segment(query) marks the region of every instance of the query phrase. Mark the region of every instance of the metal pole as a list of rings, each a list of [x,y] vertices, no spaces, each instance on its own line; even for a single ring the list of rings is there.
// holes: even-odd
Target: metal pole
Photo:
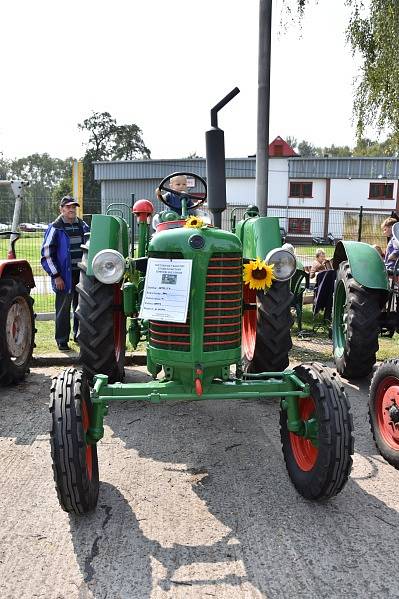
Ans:
[[[363,211],[363,206],[360,206],[359,218],[358,227],[358,242],[362,241],[361,240],[362,234],[362,229]]]
[[[268,149],[269,145],[269,122],[270,100],[270,74],[271,40],[272,6],[272,0],[260,0],[259,5],[259,43],[258,66],[258,105],[257,128],[256,171],[256,204],[259,209],[260,216],[265,216],[267,213],[268,199],[268,179],[269,157]]]

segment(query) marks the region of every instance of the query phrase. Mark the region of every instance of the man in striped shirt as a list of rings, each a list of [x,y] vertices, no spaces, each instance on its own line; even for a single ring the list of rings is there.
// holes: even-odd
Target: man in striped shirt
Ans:
[[[55,303],[55,338],[60,351],[70,351],[68,344],[71,330],[70,313],[72,305],[74,317],[73,331],[75,342],[78,332],[78,322],[75,313],[78,302],[78,297],[76,286],[79,280],[79,269],[78,264],[83,256],[81,246],[84,241],[84,234],[89,231],[89,227],[84,221],[77,217],[76,209],[79,205],[73,197],[68,195],[62,198],[60,205],[60,215],[54,222],[50,224],[45,234],[41,252],[41,264],[45,271],[50,275],[53,289],[56,294]]]

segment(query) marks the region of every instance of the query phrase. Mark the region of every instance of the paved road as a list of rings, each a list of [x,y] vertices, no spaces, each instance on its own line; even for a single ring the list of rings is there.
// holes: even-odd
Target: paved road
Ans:
[[[288,480],[280,448],[277,403],[272,400],[151,405],[126,403],[113,406],[107,419],[106,435],[99,448],[101,487],[98,509],[93,515],[81,518],[66,515],[58,506],[52,478],[48,437],[49,420],[47,406],[50,378],[58,369],[34,369],[26,382],[13,389],[1,390],[0,414],[0,598],[86,598],[111,599],[272,598],[399,597],[396,554],[399,541],[399,474],[376,454],[367,422],[366,391],[347,384],[355,418],[356,448],[352,478],[340,496],[325,504],[314,504],[299,497]],[[138,369],[131,370],[130,379],[144,378]]]

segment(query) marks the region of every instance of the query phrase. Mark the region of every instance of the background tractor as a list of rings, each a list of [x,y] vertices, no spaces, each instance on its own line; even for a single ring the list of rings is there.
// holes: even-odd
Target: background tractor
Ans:
[[[370,374],[376,361],[376,354],[379,348],[378,339],[380,334],[392,335],[399,330],[399,260],[393,269],[387,270],[378,252],[369,244],[352,241],[339,241],[336,247],[333,259],[333,265],[337,272],[334,294],[333,323],[332,331],[334,360],[339,374],[348,378],[359,378]],[[393,226],[393,236],[399,241],[399,222]]]
[[[52,420],[51,443],[54,476],[61,508],[81,515],[95,508],[99,489],[97,444],[103,435],[103,420],[112,401],[145,401],[230,400],[269,397],[280,397],[280,431],[284,457],[289,475],[296,488],[304,497],[315,500],[327,499],[340,492],[348,479],[352,463],[353,443],[352,421],[348,401],[335,373],[318,364],[301,365],[288,371],[288,354],[291,347],[290,280],[296,269],[295,256],[282,249],[278,218],[261,216],[252,206],[231,232],[220,229],[221,214],[226,206],[224,141],[223,132],[217,125],[217,112],[239,92],[236,88],[211,110],[212,129],[206,133],[207,159],[207,182],[192,173],[184,173],[195,181],[195,186],[187,192],[180,192],[181,216],[168,207],[156,217],[156,232],[151,237],[152,203],[146,199],[136,202],[132,208],[138,223],[137,249],[134,254],[127,223],[118,215],[93,215],[90,238],[85,245],[80,277],[78,315],[80,323],[79,339],[83,371],[67,368],[53,381],[50,398]],[[147,368],[152,377],[149,383],[123,383],[126,333],[133,349],[143,337],[147,343]],[[209,189],[208,205],[214,225],[205,224],[195,213],[189,218],[187,206],[190,199],[192,213],[205,201]],[[169,191],[168,180],[182,173],[173,173],[160,182],[160,190]],[[265,287],[272,266],[275,278],[268,291]],[[243,265],[249,283],[243,283]]]
[[[369,415],[372,432],[378,449],[382,456],[391,464],[399,470],[399,359],[393,359],[383,362],[377,369],[372,379],[369,394]]]
[[[29,183],[19,180],[13,181],[0,181],[0,188],[11,189],[15,197],[14,211],[11,231],[0,231],[1,238],[9,238],[9,247],[6,259],[0,260],[0,384],[5,385],[20,382],[28,371],[34,345],[35,329],[34,325],[33,302],[30,291],[35,285],[32,269],[27,261],[16,258],[15,244],[21,235],[17,232],[23,197],[23,190]]]

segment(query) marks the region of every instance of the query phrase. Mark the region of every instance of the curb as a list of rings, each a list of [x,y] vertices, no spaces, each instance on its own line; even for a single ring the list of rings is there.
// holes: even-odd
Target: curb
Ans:
[[[32,357],[31,364],[32,367],[52,366],[72,366],[80,364],[80,359],[78,354],[72,352],[69,354],[63,354],[35,355]],[[125,365],[130,366],[135,365],[139,366],[146,365],[147,361],[146,353],[139,353],[126,355],[125,360]]]

